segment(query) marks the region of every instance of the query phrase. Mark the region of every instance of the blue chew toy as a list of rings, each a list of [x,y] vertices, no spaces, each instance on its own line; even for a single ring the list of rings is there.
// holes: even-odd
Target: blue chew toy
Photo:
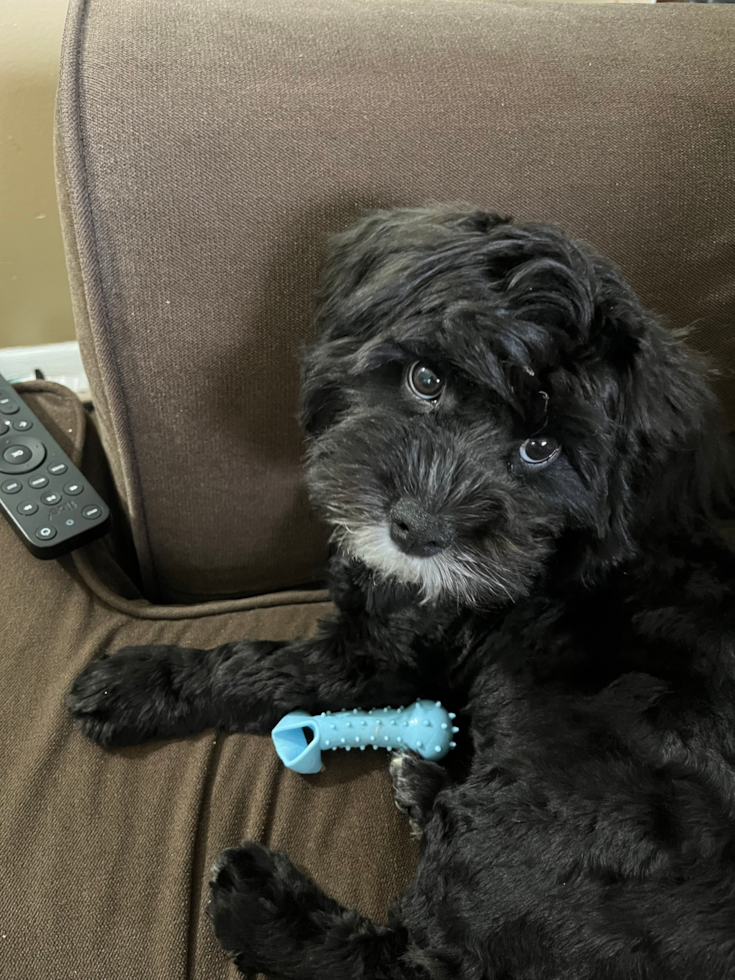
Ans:
[[[412,749],[426,759],[434,760],[442,758],[456,743],[451,739],[458,729],[451,724],[456,715],[446,711],[439,701],[420,700],[407,707],[327,712],[312,716],[303,711],[294,711],[285,716],[272,730],[272,737],[277,753],[287,767],[304,775],[321,771],[321,749],[346,749],[359,748]]]

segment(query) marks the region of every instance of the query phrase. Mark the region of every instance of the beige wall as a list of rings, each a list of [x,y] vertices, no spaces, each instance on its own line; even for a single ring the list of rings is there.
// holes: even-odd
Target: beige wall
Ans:
[[[59,53],[67,0],[0,0],[0,348],[73,339],[74,331],[54,185],[52,141],[54,100],[57,81]]]

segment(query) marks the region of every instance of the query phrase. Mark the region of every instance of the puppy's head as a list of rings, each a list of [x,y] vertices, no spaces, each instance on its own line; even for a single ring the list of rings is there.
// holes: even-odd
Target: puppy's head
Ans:
[[[416,585],[425,600],[448,598],[478,606],[526,594],[552,552],[563,553],[584,579],[635,555],[644,537],[691,531],[707,511],[720,461],[715,402],[693,357],[648,313],[612,265],[552,226],[514,224],[493,214],[433,208],[374,212],[336,240],[325,273],[317,343],[307,351],[303,370],[302,415],[308,436],[307,479],[313,497],[334,524],[336,545],[386,577]]]

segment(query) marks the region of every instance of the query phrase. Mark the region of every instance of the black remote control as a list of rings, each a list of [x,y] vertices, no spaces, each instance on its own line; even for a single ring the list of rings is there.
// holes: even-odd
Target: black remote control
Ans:
[[[41,559],[55,558],[75,549],[106,532],[109,527],[109,510],[100,497],[8,382],[0,374],[0,506],[18,535],[32,554]]]

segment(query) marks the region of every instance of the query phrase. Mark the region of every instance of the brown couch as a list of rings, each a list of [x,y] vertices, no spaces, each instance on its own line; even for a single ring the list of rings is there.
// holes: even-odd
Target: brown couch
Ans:
[[[208,864],[219,849],[246,836],[283,848],[338,899],[380,918],[411,875],[418,854],[390,797],[384,755],[335,754],[317,777],[284,772],[267,738],[208,735],[106,754],[77,734],[61,708],[64,691],[84,662],[103,651],[138,642],[174,642],[204,647],[241,636],[280,638],[308,632],[329,607],[318,586],[325,554],[325,530],[308,508],[300,481],[296,353],[308,336],[324,237],[366,207],[462,198],[525,219],[555,219],[615,258],[648,301],[676,326],[693,325],[692,340],[726,368],[717,380],[729,421],[735,424],[732,329],[735,318],[735,169],[733,165],[735,20],[727,6],[622,7],[434,0],[72,0],[62,59],[57,132],[58,179],[78,333],[95,402],[94,426],[72,394],[40,381],[20,389],[115,509],[113,534],[55,563],[34,560],[0,521],[3,587],[0,617],[2,713],[0,843],[0,977],[15,980],[200,980],[234,976],[202,918]]]

